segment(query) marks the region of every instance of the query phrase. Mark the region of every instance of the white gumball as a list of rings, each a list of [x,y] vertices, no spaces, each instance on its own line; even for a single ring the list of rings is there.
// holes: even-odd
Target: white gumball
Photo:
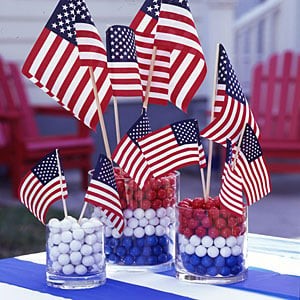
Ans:
[[[50,248],[49,255],[52,261],[57,260],[58,257],[61,253],[58,248],[58,246],[54,246]]]
[[[154,217],[150,219],[149,220],[149,224],[154,225],[152,226],[157,226],[160,222],[159,218],[155,216],[156,217]]]
[[[136,238],[142,238],[145,234],[145,232],[143,228],[142,227],[138,227],[134,229],[133,233]]]
[[[75,269],[73,265],[72,264],[68,264],[64,266],[63,265],[62,272],[66,275],[70,275],[74,273]]]
[[[155,234],[158,236],[164,236],[162,235],[166,234],[166,231],[165,227],[164,227],[161,225],[157,225],[155,228]]]
[[[207,235],[203,237],[201,241],[202,245],[207,248],[208,248],[213,245],[213,240],[209,235],[208,237]]]
[[[94,262],[94,257],[91,255],[87,255],[89,256],[84,256],[82,259],[82,264],[86,266],[87,267],[89,267],[93,265],[95,261]]]
[[[81,226],[85,223],[88,222],[89,219],[84,217],[85,218],[82,218],[79,222],[79,223]]]
[[[123,231],[123,235],[128,237],[133,236],[133,229],[130,227],[125,227]]]
[[[207,253],[207,248],[202,245],[200,245],[196,247],[195,250],[195,254],[199,257],[204,257]]]
[[[80,228],[78,229],[73,230],[73,238],[76,240],[82,240],[84,238],[85,234],[84,230]]]
[[[130,209],[125,209],[123,213],[125,218],[128,219],[132,217],[133,215],[133,211]]]
[[[65,243],[70,243],[72,241],[73,237],[72,232],[70,231],[63,231],[61,234],[61,241]]]
[[[190,238],[189,243],[190,241],[190,244],[196,247],[196,246],[200,245],[201,239],[201,238],[196,235],[192,235]]]
[[[82,245],[82,243],[78,240],[74,240],[70,243],[70,247],[71,251],[79,251],[81,249]]]
[[[104,232],[105,237],[110,237],[112,234],[112,228],[108,227],[105,226],[105,234]]]
[[[236,245],[231,248],[232,255],[237,256],[241,254],[242,252],[242,248],[240,246]]]
[[[89,221],[85,222],[83,225],[82,223],[82,228],[86,234],[91,234],[95,231],[95,227],[93,223]]]
[[[139,225],[140,227],[144,227],[148,225],[148,219],[145,217],[141,218],[139,221]]]
[[[156,214],[158,218],[162,218],[166,216],[167,214],[167,212],[165,208],[164,207],[160,207],[156,212]]]
[[[115,238],[120,238],[121,236],[121,235],[117,229],[115,228],[113,228],[112,232],[112,236]]]
[[[70,255],[70,260],[73,265],[79,265],[81,262],[82,258],[82,254],[78,251],[74,252],[73,251]]]
[[[60,222],[60,226],[62,231],[67,231],[71,229],[72,227],[72,221],[70,219],[66,218],[64,219]]]
[[[226,238],[226,244],[228,247],[232,247],[236,245],[237,243],[237,238],[233,236],[228,236],[230,237]]]
[[[81,247],[80,251],[82,255],[86,256],[90,255],[93,251],[92,247],[89,245],[85,244]]]
[[[153,235],[154,233],[155,235],[155,227],[152,225],[148,224],[145,228],[144,231],[145,229],[145,234],[149,236]]]
[[[145,211],[145,216],[148,220],[153,219],[156,215],[156,213],[154,209],[150,208]]]
[[[79,266],[78,264],[75,268],[75,273],[79,275],[83,275],[87,273],[87,267],[81,264]]]
[[[65,266],[65,265],[69,264],[70,260],[70,256],[67,254],[60,254],[58,257],[58,261],[61,266]]]
[[[59,245],[61,242],[61,234],[57,233],[56,233],[52,235],[51,236],[51,240],[54,245]]]
[[[187,245],[189,243],[189,239],[187,239],[184,235],[180,234],[179,237],[179,243],[185,245]]]
[[[142,208],[138,208],[134,210],[133,215],[136,219],[140,220],[141,219],[145,216],[145,212]]]
[[[221,247],[220,252],[221,256],[225,257],[225,258],[230,256],[231,254],[231,249],[227,246],[226,246],[222,248]]]
[[[167,207],[166,212],[168,217],[169,215],[171,222],[174,222],[176,220],[176,216],[175,209],[172,207]]]
[[[60,262],[55,261],[51,264],[53,265],[51,266],[54,272],[58,272],[62,270],[62,266],[58,263]]]
[[[77,223],[72,223],[72,229],[71,227],[72,233],[75,229],[76,230],[81,228],[79,224],[76,222]]]
[[[60,253],[64,254],[68,253],[70,249],[69,244],[67,244],[62,242],[58,245],[58,249]]]
[[[97,242],[92,245],[93,251],[93,253],[100,253],[102,250],[102,244],[98,242]]]
[[[214,241],[214,245],[218,248],[223,248],[225,246],[226,242],[225,238],[221,236],[219,236],[215,238]]]
[[[93,254],[94,259],[95,263],[95,264],[100,265],[104,265],[105,263],[105,259],[104,255],[99,253],[97,253]]]
[[[168,227],[170,225],[171,221],[169,217],[167,216],[163,216],[160,220],[160,225],[165,226],[163,227]]]
[[[193,245],[189,244],[188,243],[185,247],[185,252],[190,255],[194,254],[195,252],[195,247]]]
[[[218,256],[219,254],[219,250],[216,246],[212,246],[207,249],[207,253],[210,257],[214,258]]]
[[[129,219],[128,218],[127,226],[133,229],[137,227],[138,227],[139,223],[138,219],[134,217],[133,217]]]
[[[238,236],[237,239],[237,245],[241,246],[243,244],[244,240],[244,235],[240,235],[242,236]]]
[[[90,234],[85,237],[85,243],[89,245],[94,245],[92,244],[96,243],[97,239],[97,237],[95,233],[91,234]]]
[[[53,233],[59,233],[60,231],[60,221],[57,219],[55,218],[53,218],[49,220],[48,225],[49,231]]]

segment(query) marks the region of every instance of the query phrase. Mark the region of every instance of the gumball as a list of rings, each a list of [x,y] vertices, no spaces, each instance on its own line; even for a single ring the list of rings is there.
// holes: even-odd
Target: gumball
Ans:
[[[190,238],[193,234],[194,231],[190,228],[188,227],[183,230],[183,234],[188,238]]]
[[[153,251],[152,249],[154,255],[158,256],[163,253],[163,250],[161,246],[159,245],[157,245],[153,247]]]
[[[190,257],[190,258],[189,262],[194,266],[196,266],[200,264],[200,259],[196,254],[192,254]]]
[[[145,238],[143,237],[141,238],[136,238],[136,240],[135,241],[137,246],[141,248],[144,247],[145,243]]]
[[[134,210],[133,215],[135,218],[139,220],[143,218],[145,214],[144,210],[142,208],[138,208]]]
[[[216,276],[218,273],[218,269],[214,266],[210,266],[212,267],[207,268],[207,274],[211,276]]]
[[[206,229],[204,227],[200,226],[195,229],[195,234],[199,237],[201,238],[206,235]]]
[[[91,246],[86,244],[85,244],[81,247],[80,251],[82,255],[87,256],[91,254],[92,254],[93,250]]]
[[[198,209],[202,208],[204,201],[204,199],[202,198],[194,198],[192,201],[191,205],[193,209]]]
[[[192,235],[194,236],[191,236],[190,240],[190,244],[196,247],[196,246],[200,245],[201,239],[196,235]]]
[[[126,255],[124,259],[124,264],[127,265],[132,265],[134,262],[134,257],[131,255]]]
[[[130,217],[132,218],[128,219],[127,226],[133,229],[137,227],[138,227],[139,223],[138,219],[134,217]]]
[[[220,251],[221,256],[222,256],[226,258],[230,256],[231,256],[231,249],[228,247],[226,246],[220,249]]]
[[[105,257],[104,259],[103,254],[98,253],[94,253],[96,254],[93,254],[93,257],[96,265],[97,264],[103,266],[105,263]]]
[[[157,198],[153,200],[152,204],[152,208],[155,210],[158,210],[161,206],[162,208],[162,200]]]
[[[69,264],[70,260],[70,258],[68,254],[60,254],[58,257],[58,261],[61,266],[65,266],[65,265]]]
[[[169,239],[167,235],[162,235],[164,236],[160,236],[158,240],[159,245],[164,246],[168,246],[169,243]]]
[[[145,217],[144,217],[140,219],[139,222],[139,226],[142,227],[146,227],[144,226],[148,225],[148,219]]]
[[[219,272],[222,276],[226,276],[230,275],[231,271],[229,267],[228,266],[224,266],[220,268]]]
[[[202,245],[207,248],[213,245],[213,239],[209,236],[207,235],[203,237],[201,241]]]
[[[158,263],[164,263],[168,261],[168,257],[167,254],[163,253],[161,254],[157,257]]]
[[[58,248],[58,246],[53,246],[55,247],[51,247],[49,253],[50,257],[52,261],[56,260],[61,253]]]
[[[225,259],[226,263],[227,266],[231,267],[237,264],[237,257],[235,256],[231,256],[233,255],[230,256]]]
[[[207,217],[204,217],[201,221],[203,227],[206,228],[210,228],[212,225],[212,221],[209,217],[205,216]]]
[[[121,242],[122,246],[123,246],[127,249],[128,249],[132,246],[133,240],[132,242],[132,238],[128,237],[123,237],[122,241]]]
[[[201,245],[200,245],[196,247],[195,250],[195,254],[200,257],[204,257],[207,253],[207,248]]]
[[[199,221],[196,219],[192,218],[188,220],[188,226],[190,229],[194,229],[198,227]]]
[[[150,236],[146,236],[145,239],[145,244],[151,246],[153,246],[157,244],[158,242],[158,237],[154,235]]]
[[[64,243],[60,243],[58,246],[58,248],[59,252],[63,254],[68,253],[70,249],[69,244]]]
[[[168,227],[170,225],[171,221],[169,217],[167,216],[165,216],[161,218],[160,221],[160,225],[165,226],[163,227]]]
[[[98,253],[102,251],[102,244],[98,242],[94,243],[93,245],[91,245],[93,249],[93,253]]]
[[[215,207],[213,207],[208,210],[208,214],[212,219],[216,220],[219,216],[219,209]]]
[[[159,208],[156,212],[156,214],[158,218],[162,218],[166,216],[167,214],[167,212],[165,208],[163,207]]]
[[[133,234],[136,238],[142,238],[145,234],[145,232],[143,228],[142,227],[138,227],[134,229]]]
[[[83,229],[75,229],[73,232],[73,238],[76,240],[81,240],[83,239],[85,234]]]
[[[150,208],[149,209],[145,211],[145,216],[148,220],[153,219],[156,215],[156,213],[154,209]]]
[[[94,258],[92,255],[87,255],[89,256],[84,256],[82,259],[82,264],[86,266],[86,267],[90,267],[91,266],[95,263]]]
[[[154,234],[155,232],[155,228],[154,226],[149,224],[149,225],[146,226],[144,230],[145,230],[145,234],[149,236]]]
[[[195,271],[195,273],[203,276],[204,275],[208,272],[207,271],[205,267],[201,265],[197,265],[199,266],[196,266]]]
[[[236,245],[231,248],[232,255],[237,256],[241,254],[242,252],[242,250],[240,246]]]
[[[66,264],[68,265],[64,265],[62,269],[62,272],[66,275],[70,275],[74,273],[75,269],[73,265],[71,264]]]
[[[225,238],[221,237],[223,236],[219,236],[215,238],[214,241],[214,245],[218,248],[223,248],[225,246],[226,242]]]
[[[125,227],[123,231],[123,235],[127,237],[133,236],[133,229],[130,227]]]
[[[112,235],[115,239],[119,239],[121,236],[121,235],[117,230],[115,227],[112,231]]]
[[[115,254],[114,253],[110,253],[107,258],[108,260],[109,261],[113,263],[118,263],[120,261],[119,257]]]
[[[194,218],[200,221],[201,220],[202,220],[204,216],[205,218],[205,210],[201,208],[196,208],[198,209],[194,209],[193,212],[193,218]]]
[[[165,226],[164,228],[162,225],[157,225],[155,228],[155,234],[158,236],[163,236],[166,232]]]
[[[132,247],[129,251],[130,255],[134,256],[135,257],[139,256],[141,253],[141,251],[139,247],[133,246],[135,247]]]
[[[91,234],[95,231],[95,227],[93,223],[89,221],[85,222],[83,225],[82,223],[82,228],[85,232],[87,234]]]
[[[204,256],[201,260],[201,264],[205,267],[207,268],[213,265],[214,260],[210,257],[208,255]]]
[[[86,266],[85,266],[81,264],[79,266],[78,264],[75,268],[75,273],[79,275],[83,275],[87,273],[87,269]]]
[[[216,257],[214,261],[215,266],[218,267],[223,267],[225,264],[225,258],[219,255],[219,256]]]
[[[116,249],[116,254],[121,257],[124,257],[126,254],[126,248],[123,246],[118,246]]]
[[[146,199],[143,199],[140,204],[142,209],[145,210],[149,209],[150,207],[151,209],[151,201]]]
[[[215,238],[219,236],[219,231],[216,227],[212,227],[208,229],[208,235],[212,238],[214,239]]]
[[[56,261],[55,260],[52,264],[51,268],[52,268],[54,272],[58,272],[62,270],[62,266]]]
[[[221,229],[227,226],[227,223],[225,219],[221,217],[217,218],[214,220],[215,227],[219,229]]]
[[[92,245],[96,243],[97,239],[97,238],[96,234],[92,233],[94,234],[90,234],[85,237],[85,243],[89,245]]]
[[[60,222],[60,227],[62,231],[67,231],[71,229],[72,227],[72,221],[70,219],[66,218],[64,219]]]
[[[75,251],[77,252],[72,252],[70,255],[70,260],[73,265],[79,265],[81,263],[82,255],[79,251]]]
[[[148,256],[152,255],[152,251],[151,247],[147,246],[143,248],[142,253],[143,256]]]
[[[150,256],[146,258],[146,263],[149,265],[153,265],[157,264],[158,261],[156,256]]]
[[[193,245],[189,244],[188,243],[185,247],[185,252],[190,255],[195,253],[195,247]]]
[[[60,231],[60,221],[58,219],[54,218],[50,219],[48,223],[49,231],[53,233],[59,233]]]
[[[232,236],[231,231],[232,230],[228,227],[226,227],[220,230],[222,231],[220,232],[223,237],[226,238],[230,236],[231,234]]]
[[[160,221],[158,217],[154,217],[151,219],[149,219],[149,224],[154,225],[152,226],[157,226],[158,225]]]
[[[140,257],[137,257],[135,263],[136,261],[136,265],[145,265],[146,263],[146,257],[142,256],[138,256]]]
[[[51,238],[51,242],[55,245],[59,245],[61,242],[61,234],[57,233],[56,233],[52,235]]]
[[[125,209],[123,212],[123,214],[126,219],[130,219],[133,215],[133,211],[129,209]]]
[[[219,250],[216,246],[212,246],[207,249],[207,253],[210,257],[214,258],[218,256],[219,254]]]
[[[110,237],[112,234],[112,228],[110,228],[106,226],[105,227],[105,232],[104,233],[105,237]]]
[[[237,243],[237,238],[233,236],[229,236],[226,240],[226,244],[228,247],[232,247],[236,245]]]
[[[241,246],[243,244],[244,240],[244,236],[238,236],[237,239],[237,244]]]

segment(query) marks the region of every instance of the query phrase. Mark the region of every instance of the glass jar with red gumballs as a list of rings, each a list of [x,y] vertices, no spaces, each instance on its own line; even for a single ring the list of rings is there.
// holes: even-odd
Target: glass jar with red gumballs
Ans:
[[[218,195],[217,197],[205,200],[199,197],[192,199],[186,198],[176,204],[176,250],[175,259],[176,275],[178,279],[198,283],[210,283],[221,284],[232,283],[244,280],[247,276],[247,211],[245,207],[243,215],[237,215],[221,205]]]
[[[180,176],[179,172],[172,172],[161,177],[157,178],[152,178],[146,181],[142,189],[139,188],[136,183],[119,168],[115,168],[116,183],[125,220],[125,227],[121,236],[106,219],[102,211],[96,207],[93,215],[99,217],[105,225],[105,251],[108,269],[116,270],[155,271],[162,271],[169,270],[173,265],[175,258],[175,205],[179,198],[180,184]]]

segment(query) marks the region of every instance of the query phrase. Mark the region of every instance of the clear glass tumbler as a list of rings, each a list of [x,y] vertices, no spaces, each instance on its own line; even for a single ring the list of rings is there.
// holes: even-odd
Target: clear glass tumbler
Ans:
[[[176,258],[175,265],[177,278],[187,281],[201,283],[208,283],[219,284],[232,283],[244,280],[247,276],[247,211],[245,208],[243,216],[236,215],[221,206],[218,197],[205,201],[201,198],[189,199],[185,199],[178,203],[176,207]]]
[[[83,289],[96,287],[104,284],[106,280],[106,270],[104,248],[104,227],[98,219],[94,218],[84,218],[79,222],[75,219],[71,217],[67,217],[63,220],[53,219],[50,220],[46,227],[46,245],[47,263],[46,278],[48,286],[64,289]]]
[[[108,264],[108,268],[115,270],[122,269],[138,271],[164,271],[171,268],[175,257],[175,206],[176,202],[179,197],[180,184],[179,182],[180,176],[179,172],[174,172],[159,178],[152,178],[146,182],[143,189],[140,189],[133,180],[125,176],[123,172],[119,169],[115,169],[117,186],[125,219],[125,228],[121,235],[106,221],[104,216],[99,208],[95,208],[93,216],[98,217],[105,225],[105,252]]]

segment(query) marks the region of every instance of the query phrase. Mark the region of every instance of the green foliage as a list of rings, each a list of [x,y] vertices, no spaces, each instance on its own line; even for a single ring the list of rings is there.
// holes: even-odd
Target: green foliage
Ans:
[[[15,206],[17,207],[0,207],[0,258],[4,258],[27,254],[37,252],[45,251],[45,226],[41,223],[24,207]],[[54,217],[61,219],[63,218],[62,210],[50,209],[47,215],[47,219]]]

